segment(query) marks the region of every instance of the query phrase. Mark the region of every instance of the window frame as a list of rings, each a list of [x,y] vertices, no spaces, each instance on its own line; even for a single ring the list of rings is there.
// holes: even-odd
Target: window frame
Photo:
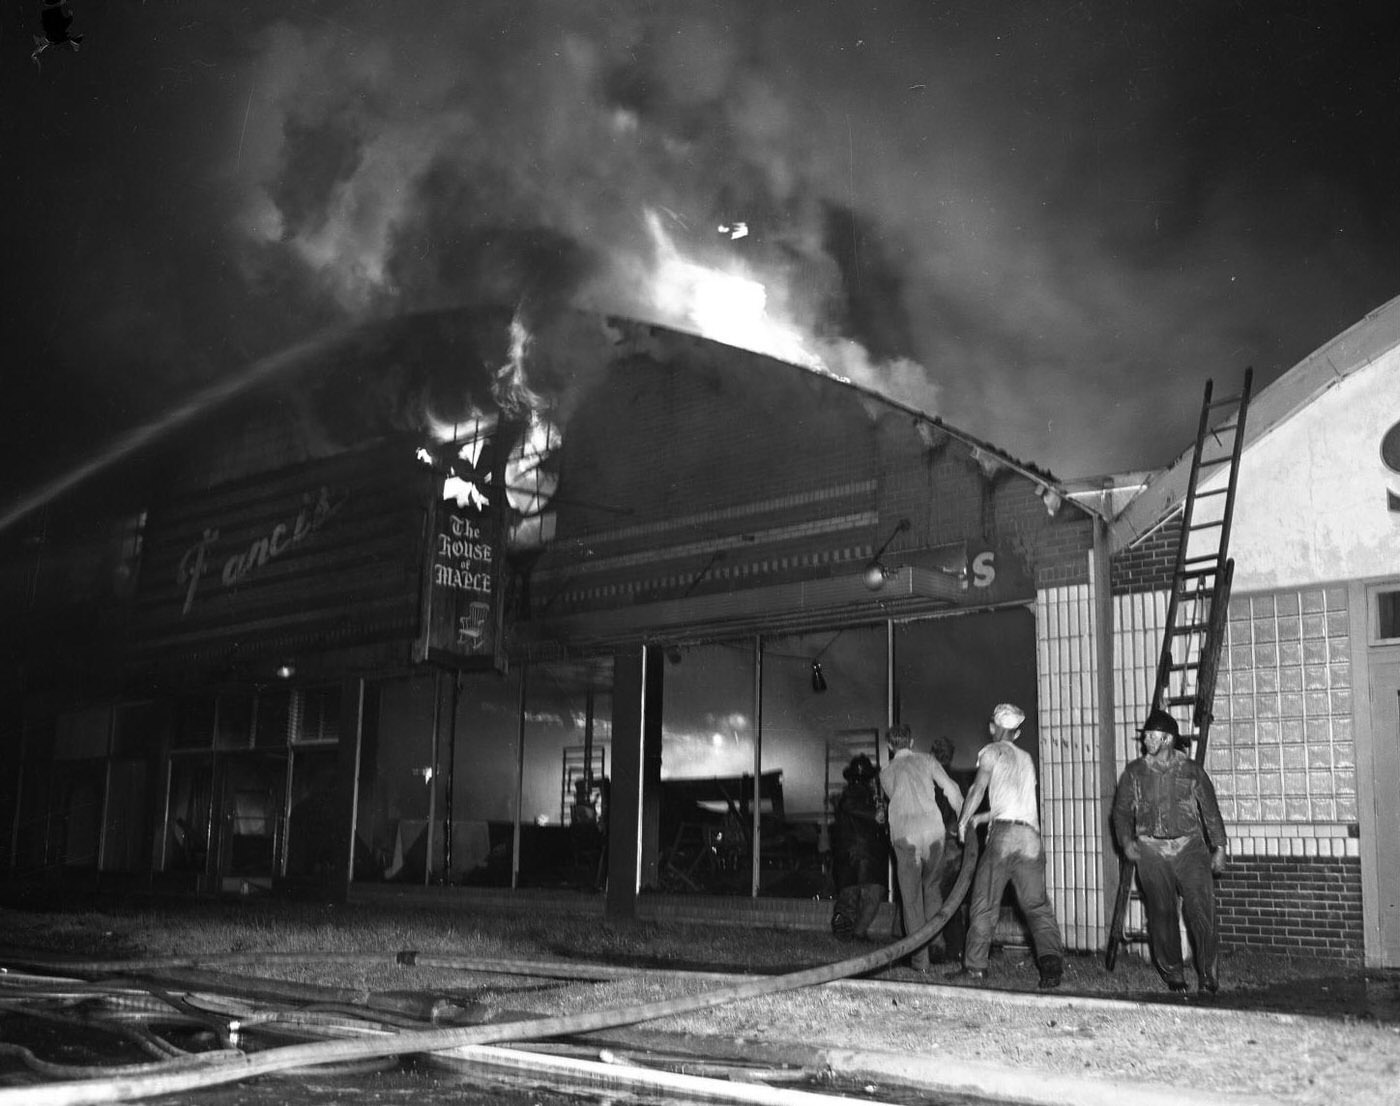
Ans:
[[[1393,646],[1400,645],[1400,580],[1391,580],[1386,582],[1368,585],[1366,589],[1367,628],[1368,644],[1372,646]],[[1382,635],[1381,603],[1383,596],[1396,596],[1395,633],[1392,637]]]

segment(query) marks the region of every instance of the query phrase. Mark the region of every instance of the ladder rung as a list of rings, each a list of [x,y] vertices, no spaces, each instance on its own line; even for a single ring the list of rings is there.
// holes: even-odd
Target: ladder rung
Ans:
[[[1213,401],[1207,406],[1212,409],[1237,404],[1243,399],[1243,393],[1227,397]]]
[[[1228,495],[1229,488],[1219,488],[1205,491],[1198,491],[1195,498],[1198,500],[1205,498],[1223,495]]]
[[[1198,662],[1185,662],[1187,663],[1173,664],[1168,667],[1168,671],[1173,672],[1179,672],[1199,669],[1200,666]]]
[[[1233,453],[1228,453],[1221,456],[1209,458],[1202,456],[1199,462],[1200,467],[1213,466],[1217,466],[1229,464],[1233,459]]]
[[[1190,696],[1177,696],[1167,697],[1165,701],[1168,706],[1176,706],[1195,705],[1197,698],[1194,694]],[[1192,735],[1187,735],[1183,734],[1182,736],[1189,739]]]
[[[1183,570],[1179,575],[1180,578],[1201,578],[1212,575],[1216,575],[1220,572],[1218,567]]]
[[[1202,555],[1194,557],[1188,557],[1183,563],[1183,565],[1200,564],[1207,562],[1214,562],[1218,565],[1220,561],[1218,554],[1213,554],[1209,555]]]
[[[1193,623],[1177,627],[1173,627],[1171,632],[1175,635],[1180,635],[1209,629],[1209,623]]]
[[[1195,523],[1188,527],[1188,531],[1194,531],[1212,528],[1217,528],[1223,525],[1224,519],[1199,523]]]

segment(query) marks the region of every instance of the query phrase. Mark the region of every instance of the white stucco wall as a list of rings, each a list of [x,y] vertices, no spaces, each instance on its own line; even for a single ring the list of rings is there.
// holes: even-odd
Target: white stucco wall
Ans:
[[[1400,344],[1394,344],[1394,323],[1382,317],[1365,321],[1365,329],[1317,354],[1307,375],[1279,381],[1272,403],[1289,402],[1318,367],[1317,357],[1342,358],[1356,346],[1372,359],[1312,399],[1298,393],[1301,409],[1248,447],[1243,455],[1230,546],[1235,575],[1208,762],[1230,827],[1233,855],[1334,858],[1343,885],[1326,933],[1319,929],[1313,941],[1346,951],[1361,937],[1367,964],[1397,963],[1388,933],[1400,933],[1400,864],[1388,858],[1395,838],[1394,769],[1376,753],[1394,738],[1374,733],[1368,704],[1368,612],[1364,582],[1400,580],[1400,511],[1389,509],[1390,496],[1400,497],[1400,474],[1387,468],[1381,457],[1381,440],[1400,420]],[[1361,917],[1346,885],[1359,858]]]
[[[1230,549],[1236,563],[1235,594],[1400,574],[1400,513],[1387,508],[1387,488],[1400,496],[1400,475],[1387,469],[1381,460],[1380,443],[1387,430],[1400,420],[1400,347],[1393,347],[1372,364],[1353,373],[1245,451],[1241,463]]]

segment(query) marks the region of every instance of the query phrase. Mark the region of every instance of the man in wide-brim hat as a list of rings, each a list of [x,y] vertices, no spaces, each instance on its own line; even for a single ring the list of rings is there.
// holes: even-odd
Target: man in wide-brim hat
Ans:
[[[1213,876],[1225,870],[1227,837],[1213,785],[1205,770],[1178,747],[1180,729],[1176,719],[1165,710],[1152,709],[1139,732],[1144,754],[1127,765],[1117,785],[1112,811],[1113,832],[1127,859],[1135,863],[1146,912],[1153,963],[1171,991],[1186,991],[1177,898],[1193,945],[1200,988],[1208,992],[1218,991],[1218,937]]]

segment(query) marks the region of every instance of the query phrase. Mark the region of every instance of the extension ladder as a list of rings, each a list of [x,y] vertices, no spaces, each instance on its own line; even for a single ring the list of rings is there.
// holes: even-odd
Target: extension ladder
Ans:
[[[1183,726],[1178,745],[1191,753],[1198,764],[1205,764],[1220,654],[1223,644],[1234,563],[1227,555],[1239,467],[1252,384],[1252,369],[1246,369],[1240,395],[1214,401],[1212,380],[1207,381],[1182,512],[1181,525],[1151,706],[1176,714],[1190,707],[1190,723]],[[1110,927],[1105,963],[1108,970],[1114,969],[1119,946],[1126,940],[1146,940],[1145,932],[1124,933],[1129,903],[1134,897],[1135,865],[1125,858],[1120,865],[1119,885]]]

